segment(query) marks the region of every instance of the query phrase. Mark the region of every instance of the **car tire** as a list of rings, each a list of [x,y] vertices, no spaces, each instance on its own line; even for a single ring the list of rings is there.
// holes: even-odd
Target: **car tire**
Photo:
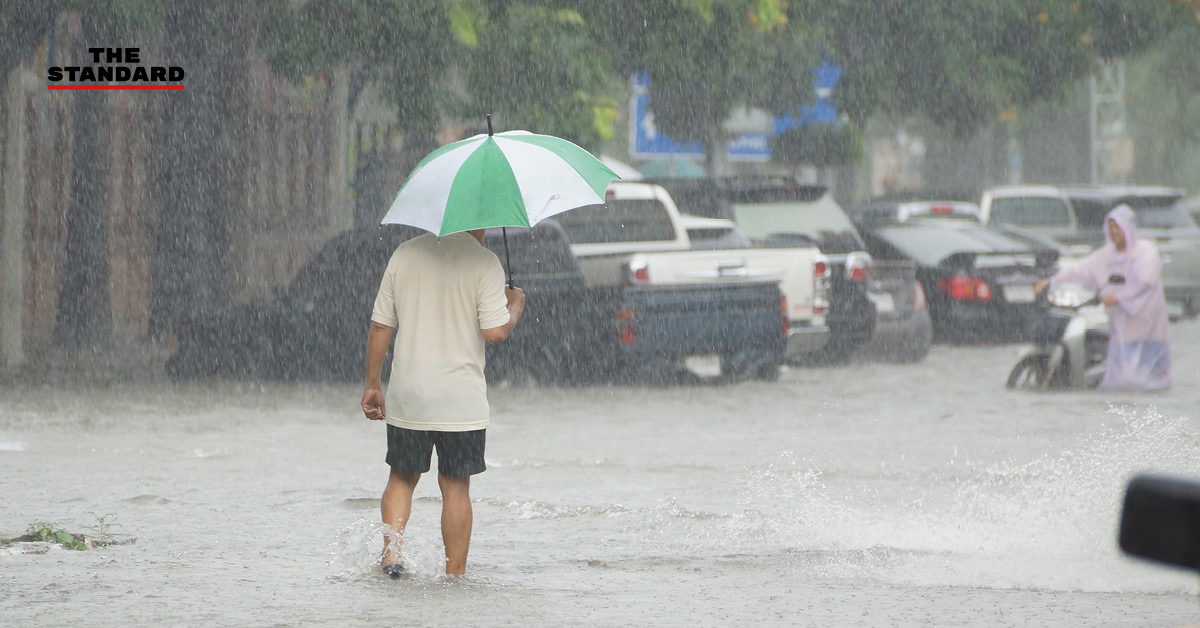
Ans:
[[[1196,319],[1200,314],[1200,296],[1195,296],[1187,299],[1184,303],[1182,318],[1189,320]]]

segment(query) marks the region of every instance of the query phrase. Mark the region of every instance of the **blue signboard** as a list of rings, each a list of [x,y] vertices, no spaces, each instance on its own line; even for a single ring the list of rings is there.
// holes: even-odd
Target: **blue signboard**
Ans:
[[[833,90],[840,79],[843,70],[826,60],[819,69],[814,70],[815,79],[813,85],[817,98],[813,104],[801,108],[800,117],[794,117],[790,111],[773,118],[771,132],[751,133],[742,133],[730,142],[727,148],[727,159],[737,161],[764,161],[770,159],[770,136],[811,123],[840,124],[837,111],[832,100]],[[648,91],[650,80],[648,73],[639,71],[632,79],[633,93],[630,105],[631,156],[641,159],[668,158],[703,159],[704,153],[702,146],[695,142],[678,142],[658,130],[655,124]]]

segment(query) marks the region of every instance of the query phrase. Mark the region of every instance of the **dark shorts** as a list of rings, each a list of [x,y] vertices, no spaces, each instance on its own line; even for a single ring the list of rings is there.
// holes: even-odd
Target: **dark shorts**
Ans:
[[[406,429],[387,424],[388,451],[385,459],[388,465],[399,473],[425,473],[430,469],[432,449],[436,446],[438,457],[438,473],[452,477],[465,477],[486,471],[484,456],[486,429],[462,432],[424,431]]]

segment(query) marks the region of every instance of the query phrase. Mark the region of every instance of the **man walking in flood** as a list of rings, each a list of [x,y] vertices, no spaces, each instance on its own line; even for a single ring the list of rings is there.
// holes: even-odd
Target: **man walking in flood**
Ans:
[[[421,475],[430,469],[431,452],[436,446],[438,457],[438,481],[442,496],[441,530],[445,547],[447,575],[464,574],[473,519],[469,490],[470,476],[484,471],[485,432],[490,418],[484,371],[484,342],[497,344],[509,336],[523,313],[525,298],[523,290],[504,286],[504,272],[495,254],[482,246],[485,230],[479,229],[440,237],[426,233],[399,246],[389,261],[375,301],[367,350],[367,370],[362,406],[366,418],[387,422],[387,457],[390,473],[381,504],[382,519],[401,537],[411,512],[413,491]],[[380,567],[392,578],[405,574],[400,544],[386,537]],[[386,397],[381,388],[381,368],[395,330],[396,334],[391,375]]]

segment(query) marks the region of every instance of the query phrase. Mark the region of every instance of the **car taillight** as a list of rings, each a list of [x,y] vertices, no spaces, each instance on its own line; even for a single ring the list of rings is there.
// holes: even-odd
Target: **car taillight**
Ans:
[[[914,282],[913,305],[913,311],[922,311],[926,310],[928,306],[924,291],[919,282]]]
[[[818,278],[824,278],[830,276],[830,269],[828,265],[825,261],[816,261],[814,264],[814,276]]]
[[[829,308],[829,303],[826,299],[822,298],[814,298],[814,313],[819,315],[827,313]]]
[[[949,205],[931,205],[930,208],[930,213],[944,215],[953,213],[953,208]]]
[[[782,322],[782,332],[785,337],[790,333],[790,322],[788,304],[786,297],[781,297],[780,302]]]
[[[629,263],[629,276],[631,283],[648,283],[650,279],[648,266],[645,261],[639,260],[634,260]]]
[[[850,281],[865,281],[869,276],[869,271],[867,267],[863,266],[855,266],[850,268],[849,267],[848,277]]]
[[[938,280],[938,288],[952,299],[963,301],[987,301],[991,299],[992,291],[989,285],[980,278],[971,276],[958,275],[946,278]]]
[[[616,311],[615,315],[617,326],[617,339],[620,346],[630,346],[636,344],[638,340],[636,321],[636,310],[632,307],[621,307]]]

